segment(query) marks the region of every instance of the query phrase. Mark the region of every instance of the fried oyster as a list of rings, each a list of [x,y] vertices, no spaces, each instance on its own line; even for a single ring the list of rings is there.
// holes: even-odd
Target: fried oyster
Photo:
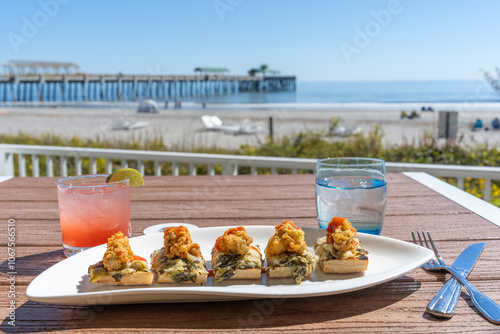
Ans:
[[[103,257],[103,261],[104,267],[108,270],[119,270],[124,268],[128,262],[131,262],[134,256],[129,243],[128,237],[124,236],[121,231],[108,238],[107,249]]]
[[[266,256],[272,256],[279,255],[285,252],[289,252],[293,253],[302,254],[307,248],[304,238],[305,233],[300,228],[296,227],[293,221],[289,221],[285,220],[283,223],[275,227],[276,232],[269,240],[265,252]]]
[[[181,258],[187,258],[187,254],[194,256],[200,256],[201,252],[200,247],[197,243],[193,243],[188,229],[183,226],[176,227],[178,228],[172,227],[164,231],[164,240],[165,256],[170,259],[172,259],[176,257]]]

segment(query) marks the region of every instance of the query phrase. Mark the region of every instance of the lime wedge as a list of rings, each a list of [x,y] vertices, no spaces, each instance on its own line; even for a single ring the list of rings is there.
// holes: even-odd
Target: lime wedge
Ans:
[[[129,179],[129,186],[131,187],[142,186],[144,185],[144,180],[142,174],[138,171],[134,169],[130,168],[123,168],[125,169],[120,169],[115,171],[107,177],[106,182],[108,183],[122,181],[128,179]]]

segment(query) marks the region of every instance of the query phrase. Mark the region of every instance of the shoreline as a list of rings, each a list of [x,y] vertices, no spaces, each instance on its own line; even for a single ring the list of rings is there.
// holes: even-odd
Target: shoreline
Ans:
[[[420,118],[412,119],[400,119],[401,109],[389,110],[355,109],[329,109],[325,110],[311,109],[232,109],[228,108],[186,109],[160,109],[158,114],[137,113],[135,108],[82,108],[62,106],[56,107],[0,107],[0,134],[16,134],[21,131],[36,136],[46,133],[51,133],[68,138],[75,135],[85,139],[90,138],[116,140],[143,140],[161,137],[167,146],[171,147],[175,146],[187,149],[202,146],[236,149],[244,144],[256,146],[265,141],[268,134],[269,117],[273,117],[275,138],[309,130],[327,131],[331,117],[339,117],[341,126],[361,129],[361,133],[368,134],[376,126],[380,126],[384,133],[383,142],[386,146],[408,143],[418,143],[426,133],[436,134],[438,112],[420,112]],[[463,144],[486,144],[492,147],[500,147],[500,131],[470,131],[470,125],[477,118],[482,118],[485,126],[491,127],[491,120],[500,115],[496,110],[466,111],[459,112],[458,137],[463,136]],[[262,132],[249,135],[233,135],[220,132],[200,131],[204,128],[200,117],[205,114],[216,115],[227,125],[246,124],[261,128]],[[145,127],[133,130],[110,130],[115,125],[121,121],[149,123]],[[348,140],[336,136],[333,140]]]
[[[289,110],[297,110],[330,111],[334,110],[375,111],[400,111],[405,110],[406,112],[414,110],[421,112],[421,107],[432,107],[434,111],[446,110],[464,112],[493,112],[497,111],[500,116],[500,102],[490,101],[486,102],[478,100],[468,100],[460,102],[288,102],[274,103],[246,102],[242,103],[230,102],[226,103],[220,102],[212,102],[206,101],[206,108],[202,108],[202,102],[188,99],[184,100],[180,99],[182,103],[182,110],[200,110],[213,111],[221,110],[244,111],[250,110],[257,111],[284,109]],[[136,110],[141,101],[68,101],[64,102],[58,101],[32,102],[19,102],[0,102],[0,110],[10,109],[31,108],[37,109],[50,108],[60,109],[71,108],[86,110],[89,109],[132,109]],[[163,110],[165,100],[169,102],[169,110],[173,110],[174,98],[155,101],[159,109]]]

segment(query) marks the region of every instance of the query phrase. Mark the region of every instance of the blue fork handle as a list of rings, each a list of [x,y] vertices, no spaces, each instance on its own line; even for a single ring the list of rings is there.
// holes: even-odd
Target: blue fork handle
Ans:
[[[426,311],[438,317],[447,318],[451,318],[453,315],[460,295],[461,289],[461,284],[453,277],[451,277],[430,302],[427,306]]]
[[[448,266],[441,267],[454,275],[457,280],[465,286],[468,291],[472,301],[479,311],[491,322],[496,324],[500,324],[500,305],[475,288],[464,276],[453,268]]]

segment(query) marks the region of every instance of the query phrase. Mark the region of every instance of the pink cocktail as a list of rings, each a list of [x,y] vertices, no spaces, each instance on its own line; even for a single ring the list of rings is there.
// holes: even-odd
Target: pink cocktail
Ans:
[[[131,236],[130,210],[130,190],[128,180],[110,183],[106,183],[106,175],[84,175],[57,180],[58,192],[58,199],[64,254],[69,256],[84,250],[107,242],[107,238],[120,230],[126,236]]]

